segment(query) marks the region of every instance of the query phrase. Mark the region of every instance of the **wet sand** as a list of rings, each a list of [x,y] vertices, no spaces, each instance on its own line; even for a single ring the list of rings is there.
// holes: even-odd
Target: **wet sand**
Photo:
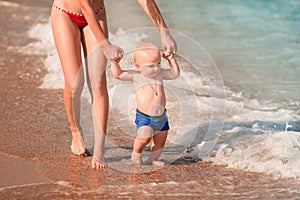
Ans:
[[[72,155],[70,151],[71,135],[68,126],[67,118],[63,103],[63,90],[39,89],[46,71],[43,65],[43,60],[46,55],[26,55],[15,50],[33,41],[26,35],[29,28],[35,23],[45,22],[46,17],[50,12],[51,2],[34,0],[16,0],[11,2],[16,2],[24,6],[18,8],[0,5],[1,12],[0,19],[1,26],[0,86],[1,113],[0,128],[0,199],[96,199],[100,198],[109,199],[119,198],[124,199],[138,199],[142,198],[161,199],[223,199],[227,198],[236,199],[294,199],[299,198],[299,183],[291,179],[275,179],[271,176],[260,173],[254,173],[231,169],[208,162],[199,161],[188,158],[181,158],[161,169],[145,173],[126,173],[111,167],[98,171],[90,168],[91,157],[81,157]],[[109,117],[109,134],[113,135],[119,143],[130,143],[131,138],[124,138],[122,131],[115,129],[113,118]],[[7,21],[7,16],[14,16]]]

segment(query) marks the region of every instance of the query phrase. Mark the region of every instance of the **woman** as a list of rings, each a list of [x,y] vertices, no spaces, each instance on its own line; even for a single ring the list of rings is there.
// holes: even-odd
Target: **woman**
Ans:
[[[81,44],[83,48],[84,56],[88,58],[86,62],[87,70],[87,80],[92,99],[92,108],[95,139],[94,152],[92,162],[92,167],[98,169],[105,167],[104,156],[104,147],[107,125],[108,113],[109,105],[105,71],[107,60],[119,61],[123,55],[123,50],[117,46],[112,44],[108,40],[108,35],[106,13],[104,4],[104,0],[54,0],[51,16],[51,23],[55,43],[62,67],[65,81],[64,96],[64,101],[72,134],[72,141],[71,150],[74,154],[79,155],[85,154],[86,151],[80,127],[80,98],[84,83],[84,78],[82,66],[81,49]],[[162,45],[165,55],[176,54],[176,43],[170,35],[162,16],[154,0],[138,0],[141,6],[160,31]]]

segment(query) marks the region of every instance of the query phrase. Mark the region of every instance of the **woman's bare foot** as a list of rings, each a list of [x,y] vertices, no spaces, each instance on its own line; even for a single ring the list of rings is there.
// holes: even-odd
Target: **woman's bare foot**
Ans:
[[[81,132],[78,130],[74,131],[72,131],[72,142],[71,149],[72,153],[74,153],[76,155],[84,155],[86,151],[85,145],[83,139]]]
[[[106,163],[101,159],[100,161],[98,158],[97,158],[93,156],[91,164],[92,166],[92,168],[97,169],[101,169],[107,167]]]

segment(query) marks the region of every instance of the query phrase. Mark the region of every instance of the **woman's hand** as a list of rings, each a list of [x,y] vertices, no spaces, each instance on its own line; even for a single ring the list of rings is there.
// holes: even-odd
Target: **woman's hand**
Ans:
[[[172,54],[176,54],[177,50],[177,46],[175,41],[170,34],[168,30],[169,29],[161,29],[160,32],[161,38],[161,42],[163,50],[163,55],[167,57],[171,55]]]
[[[119,47],[110,43],[108,40],[106,40],[100,44],[100,48],[101,48],[104,54],[107,59],[112,61],[115,62],[119,62],[122,58],[124,53],[123,49],[122,49]]]

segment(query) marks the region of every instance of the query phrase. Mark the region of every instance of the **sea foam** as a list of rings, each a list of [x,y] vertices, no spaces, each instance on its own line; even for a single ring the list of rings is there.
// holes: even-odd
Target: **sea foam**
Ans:
[[[227,139],[221,142],[216,150],[215,156],[208,159],[216,163],[229,165],[228,167],[240,169],[248,171],[252,171],[268,173],[273,175],[276,177],[291,177],[300,179],[300,171],[299,167],[300,159],[300,133],[291,131],[278,131],[280,132],[266,131],[255,128],[236,127],[231,130],[226,131],[221,135]]]

